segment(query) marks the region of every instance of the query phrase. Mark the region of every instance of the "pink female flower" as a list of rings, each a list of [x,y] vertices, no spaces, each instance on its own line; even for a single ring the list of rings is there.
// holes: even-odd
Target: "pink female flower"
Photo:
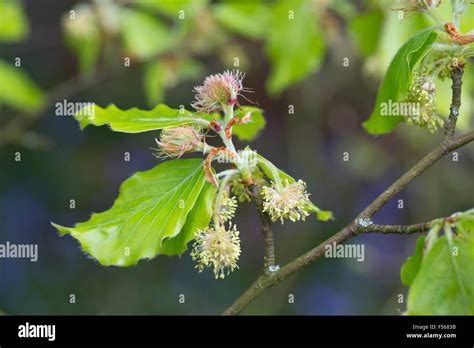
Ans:
[[[178,158],[187,152],[196,151],[201,149],[203,145],[202,140],[202,131],[194,126],[187,125],[177,127],[164,129],[161,133],[160,140],[156,140],[159,147],[156,156],[159,158],[164,158],[168,157],[173,158]]]
[[[196,93],[195,97],[196,101],[190,105],[199,112],[210,113],[216,111],[222,111],[226,105],[236,105],[238,96],[243,92],[249,91],[243,87],[242,82],[245,75],[238,71],[225,71],[224,73],[212,75],[206,78],[203,85],[194,87]]]

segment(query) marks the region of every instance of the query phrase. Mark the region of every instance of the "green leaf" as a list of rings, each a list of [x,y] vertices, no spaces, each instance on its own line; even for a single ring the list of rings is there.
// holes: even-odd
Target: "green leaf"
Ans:
[[[393,59],[389,67],[384,80],[379,89],[374,109],[368,120],[364,124],[365,129],[372,134],[380,134],[390,132],[396,125],[404,120],[404,116],[391,116],[383,115],[382,110],[391,102],[402,102],[409,89],[412,79],[412,74],[416,64],[430,51],[432,44],[436,41],[438,34],[431,29],[427,29],[419,33],[407,41],[400,49]]]
[[[470,251],[470,246],[467,242],[457,239],[453,240],[453,248],[450,247],[446,236],[442,236],[434,245],[424,257],[419,271],[410,288],[408,298],[408,314],[415,315],[474,315],[474,256]]]
[[[66,35],[65,39],[66,41],[66,45],[77,55],[79,64],[79,71],[85,75],[89,74],[93,74],[95,70],[97,60],[99,56],[102,42],[99,34],[95,35],[92,35],[88,37],[77,37],[70,35]]]
[[[17,110],[29,112],[37,109],[42,106],[44,94],[40,87],[25,73],[23,68],[19,67],[18,68],[4,61],[0,60],[0,74],[1,78],[0,89],[0,102],[5,104]]]
[[[263,112],[260,108],[248,106],[243,106],[238,109],[235,115],[241,118],[243,118],[247,113],[251,112],[251,122],[244,124],[240,124],[234,125],[232,129],[232,133],[237,136],[240,140],[245,141],[250,141],[256,138],[258,134],[265,126],[266,122],[264,117]]]
[[[209,225],[210,220],[212,216],[214,199],[218,189],[213,185],[207,182],[206,182],[193,208],[189,213],[182,231],[177,236],[163,240],[162,253],[166,255],[179,255],[187,250],[187,243],[193,239],[196,231],[204,228]]]
[[[177,77],[181,80],[191,79],[195,79],[202,76],[204,69],[203,65],[199,61],[188,58],[180,60],[176,68]]]
[[[294,178],[278,168],[272,163],[268,160],[259,154],[257,154],[258,166],[269,179],[274,182],[276,181],[276,176],[278,176],[280,180],[284,183],[292,184],[292,183],[296,182]],[[322,210],[312,203],[313,204],[309,207],[308,211],[312,212],[317,214],[317,219],[323,221],[327,221],[333,219],[333,215],[331,211]]]
[[[422,236],[417,239],[416,249],[413,255],[407,258],[407,260],[404,264],[401,269],[401,273],[400,274],[402,283],[406,286],[410,286],[418,273],[419,269],[420,269],[423,256],[423,252],[424,246],[425,238],[426,237]]]
[[[380,38],[381,30],[384,18],[383,11],[377,8],[367,13],[358,15],[350,22],[350,31],[361,54],[365,57],[372,55],[376,50]]]
[[[19,41],[25,38],[28,34],[29,28],[28,21],[25,15],[19,2],[15,0],[0,0],[0,41],[6,42],[10,43]]]
[[[136,133],[179,126],[186,124],[198,124],[204,126],[208,126],[209,122],[200,118],[194,117],[194,114],[184,109],[173,109],[163,104],[159,104],[153,110],[142,110],[135,108],[125,110],[121,110],[113,104],[105,108],[95,105],[91,111],[86,111],[82,110],[74,116],[78,121],[82,129],[91,124],[95,126],[101,126],[107,124],[111,126],[111,130],[128,133]]]
[[[148,104],[152,106],[164,101],[166,89],[173,88],[178,82],[196,78],[201,75],[203,69],[200,63],[191,59],[168,60],[164,59],[152,62],[146,65],[144,77],[144,86]]]
[[[145,12],[131,9],[123,9],[121,13],[121,31],[125,47],[129,54],[140,59],[148,59],[171,48],[173,44],[173,37],[169,29],[155,17]]]
[[[264,39],[268,31],[268,22],[270,18],[270,14],[267,6],[263,4],[255,2],[227,2],[229,3],[216,4],[213,8],[215,17],[221,25],[234,32],[253,39]]]
[[[180,14],[180,11],[184,11],[185,18],[192,18],[193,14],[204,6],[209,0],[148,0],[144,1],[137,2],[137,6],[138,5],[149,8],[158,10],[163,14],[177,19]]]
[[[366,64],[367,70],[374,72],[380,76],[384,76],[391,62],[397,53],[400,47],[404,45],[408,40],[421,31],[433,25],[427,18],[427,16],[417,15],[411,16],[407,16],[400,22],[398,11],[393,11],[393,6],[388,3],[384,5],[384,22],[382,27],[380,30],[380,36],[376,53],[371,58]]]
[[[95,9],[91,4],[81,3],[73,7],[74,16],[70,16],[69,12],[63,15],[62,22],[64,31],[65,43],[78,57],[79,68],[80,74],[92,76],[95,71],[97,61],[101,50],[102,42],[102,37],[101,26],[99,22],[99,17]]]
[[[184,160],[173,160],[165,162],[148,171],[136,173],[122,184],[119,195],[110,209],[104,212],[93,214],[90,220],[77,224],[73,227],[65,227],[52,223],[63,234],[69,234],[78,240],[84,250],[104,265],[128,266],[136,264],[140,259],[150,259],[163,252],[163,241],[169,238],[173,239],[177,237],[187,222],[187,217],[195,205],[205,184],[203,161],[198,159],[188,159]],[[166,253],[174,253],[182,250],[185,245],[176,245],[167,247]],[[199,223],[189,222],[195,227]],[[185,243],[186,238],[180,242]]]
[[[474,209],[470,209],[469,211],[463,212],[459,218],[459,219],[456,224],[456,230],[460,237],[467,240],[472,240],[473,242],[473,247],[474,245]]]
[[[333,220],[334,218],[333,213],[330,211],[322,210],[312,203],[312,204],[309,209],[309,211],[317,214],[317,216],[318,220],[322,221],[326,221]]]
[[[470,218],[472,219],[465,219],[461,221],[460,221],[456,224],[456,228],[460,234],[467,237],[467,236],[472,234],[473,237],[474,235],[474,219]]]
[[[272,10],[272,18],[269,25],[272,29],[269,34],[265,47],[266,54],[271,62],[272,67],[272,71],[267,83],[267,88],[271,94],[276,95],[283,91],[287,87],[300,81],[319,69],[325,52],[325,47],[323,35],[323,31],[316,26],[317,20],[311,2],[303,0],[295,0],[290,2],[282,1],[277,4]],[[290,11],[294,11],[294,19],[289,18]]]

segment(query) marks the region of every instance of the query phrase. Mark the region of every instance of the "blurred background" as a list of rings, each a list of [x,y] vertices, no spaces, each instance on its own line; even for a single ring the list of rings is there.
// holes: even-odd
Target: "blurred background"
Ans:
[[[283,265],[316,245],[350,222],[370,201],[439,142],[441,135],[401,124],[393,134],[376,137],[368,135],[361,125],[371,112],[378,87],[391,59],[403,42],[420,29],[433,24],[417,13],[400,20],[397,1],[290,0],[268,1],[149,0],[138,1],[0,0],[0,243],[36,243],[39,247],[39,260],[0,259],[0,310],[8,314],[218,314],[234,301],[261,272],[263,242],[253,204],[240,205],[235,221],[241,231],[242,249],[240,268],[224,280],[214,280],[212,272],[197,273],[188,252],[179,257],[159,257],[130,268],[103,267],[86,256],[72,237],[60,237],[49,221],[69,226],[111,206],[122,181],[135,172],[150,169],[159,162],[151,153],[157,133],[128,134],[112,133],[107,127],[89,128],[81,132],[74,118],[55,116],[54,104],[63,100],[148,109],[162,102],[174,107],[189,105],[194,97],[192,89],[208,75],[236,68],[246,73],[245,86],[255,91],[247,96],[263,109],[267,123],[251,146],[293,176],[305,180],[314,202],[323,209],[332,210],[336,220],[325,223],[310,218],[306,223],[274,223],[277,263]],[[247,314],[394,314],[404,312],[405,304],[397,302],[399,294],[407,295],[399,277],[400,266],[414,250],[416,236],[366,235],[349,241],[366,245],[364,263],[351,259],[320,259],[270,290],[243,311]],[[469,147],[459,150],[457,159],[448,155],[382,209],[373,219],[378,224],[411,224],[472,208],[474,151]],[[473,68],[466,66],[463,103],[459,129],[472,126],[474,83]],[[447,116],[450,96],[450,80],[437,84],[440,114]],[[450,22],[449,1],[445,1],[439,11]],[[474,23],[474,5],[464,17],[464,24]],[[185,295],[185,303],[178,302],[180,294]],[[294,304],[287,301],[290,294],[294,295]],[[75,303],[70,303],[70,294],[75,294]],[[130,161],[124,161],[125,153],[130,153]]]

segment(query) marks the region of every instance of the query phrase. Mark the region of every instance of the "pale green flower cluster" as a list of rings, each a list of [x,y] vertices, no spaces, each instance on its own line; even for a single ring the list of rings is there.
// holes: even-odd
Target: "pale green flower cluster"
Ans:
[[[406,101],[417,105],[417,112],[409,115],[407,119],[407,124],[427,128],[432,133],[436,132],[440,128],[444,126],[444,120],[437,115],[436,96],[436,88],[434,82],[427,80],[416,78],[412,84],[407,96]]]
[[[99,25],[92,6],[85,4],[80,4],[73,9],[74,16],[73,17],[69,14],[63,16],[62,23],[66,32],[70,35],[80,38],[88,38],[93,37],[99,33]]]
[[[250,202],[251,200],[251,195],[247,185],[245,185],[240,177],[238,178],[237,178],[232,181],[231,188],[232,192],[238,200],[238,201],[242,203],[245,202]]]
[[[235,196],[231,197],[229,197],[228,191],[224,191],[220,207],[218,209],[218,218],[222,223],[231,220],[235,215],[236,210],[237,206],[237,200]]]
[[[306,190],[306,185],[302,180],[289,184],[287,179],[280,188],[274,183],[270,186],[266,186],[262,188],[261,193],[264,201],[263,204],[263,211],[268,213],[273,221],[280,219],[281,223],[283,224],[285,218],[293,221],[303,220],[310,214],[309,209],[311,203],[309,199],[309,195]]]
[[[229,224],[228,230],[222,225],[210,227],[197,231],[194,236],[195,240],[191,254],[192,259],[197,262],[196,268],[200,273],[207,267],[212,268],[216,279],[220,278],[222,279],[236,268],[238,268],[237,262],[241,253],[240,244],[239,233],[234,225]]]

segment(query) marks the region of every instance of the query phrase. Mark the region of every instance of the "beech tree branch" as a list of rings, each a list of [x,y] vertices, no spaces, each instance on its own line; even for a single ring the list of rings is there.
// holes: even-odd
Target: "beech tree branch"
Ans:
[[[463,65],[453,66],[451,73],[452,85],[452,100],[451,104],[449,117],[445,125],[443,140],[446,141],[453,138],[457,121],[460,111],[461,104],[462,84],[462,78],[464,70]]]
[[[271,271],[275,265],[275,250],[274,243],[273,234],[271,226],[272,222],[270,217],[267,213],[263,211],[263,201],[259,193],[260,189],[259,185],[253,184],[251,188],[253,199],[256,205],[257,210],[259,214],[264,242],[265,253],[264,260],[264,272],[267,273]]]
[[[430,230],[432,226],[434,221],[440,219],[436,219],[427,222],[411,225],[387,225],[371,224],[367,226],[363,227],[359,227],[357,233],[359,234],[370,233],[393,234],[407,234],[422,233]],[[446,223],[451,223],[456,222],[458,218],[458,214],[453,214],[444,218],[440,218]]]
[[[361,222],[369,219],[394,196],[402,190],[410,183],[444,156],[474,140],[474,131],[470,131],[460,137],[442,142],[378,196],[348,225],[325,241],[283,267],[277,271],[264,274],[259,277],[234,303],[223,312],[224,315],[235,315],[239,313],[257,297],[269,288],[279,283],[308,264],[316,260],[323,255],[327,244],[340,244],[364,231],[367,228],[369,233],[374,228],[381,227],[377,225],[361,226]],[[415,227],[400,227],[394,226],[382,228],[385,229],[386,233],[405,230],[408,232],[428,227],[422,224]]]
[[[431,227],[432,221],[428,222],[411,225],[386,225],[372,224],[368,226],[364,227],[359,227],[357,234],[373,233],[388,234],[409,234],[422,233],[428,231]]]

